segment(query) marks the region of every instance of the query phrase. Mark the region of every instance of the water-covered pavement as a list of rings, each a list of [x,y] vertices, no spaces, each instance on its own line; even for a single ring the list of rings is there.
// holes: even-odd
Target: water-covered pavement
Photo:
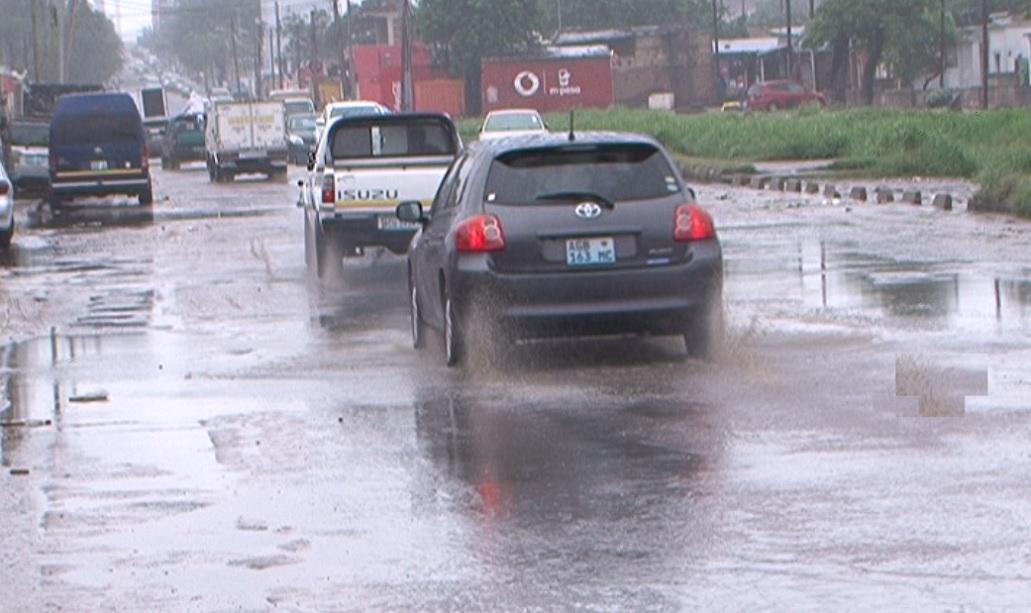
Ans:
[[[301,219],[291,184],[244,180],[216,186],[198,169],[157,174],[159,199],[150,212],[112,202],[87,203],[53,215],[43,206],[21,201],[15,248],[0,264],[0,321],[7,344],[0,353],[0,610],[615,610],[1023,610],[1031,597],[1031,504],[1025,490],[1031,467],[1031,224],[899,205],[833,203],[817,197],[702,186],[699,200],[714,213],[725,246],[730,340],[714,364],[686,360],[676,339],[619,339],[537,344],[516,348],[499,368],[445,369],[438,341],[419,354],[410,349],[403,260],[389,255],[348,263],[341,287],[322,289],[305,278]]]

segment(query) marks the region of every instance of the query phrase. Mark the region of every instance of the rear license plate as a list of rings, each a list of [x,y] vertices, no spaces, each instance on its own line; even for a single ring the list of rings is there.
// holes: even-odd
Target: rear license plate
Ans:
[[[614,239],[610,237],[599,237],[601,238],[578,239],[571,239],[566,241],[566,247],[567,265],[572,266],[587,266],[612,264],[616,262],[616,256],[614,246]]]
[[[244,151],[239,154],[239,159],[258,159],[267,157],[267,153],[264,151]]]
[[[379,230],[388,231],[406,231],[415,230],[418,228],[418,224],[402,221],[394,216],[385,215],[377,217],[377,226]]]
[[[108,162],[105,160],[95,160],[91,162],[91,167],[90,165],[91,170],[96,171],[103,171],[108,169]]]

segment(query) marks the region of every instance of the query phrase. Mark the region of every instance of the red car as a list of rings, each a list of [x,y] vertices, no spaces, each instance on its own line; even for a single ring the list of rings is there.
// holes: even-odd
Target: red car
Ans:
[[[746,105],[748,109],[757,110],[775,111],[779,109],[795,108],[812,104],[816,104],[822,107],[828,104],[826,97],[817,91],[808,90],[796,82],[784,80],[757,82],[748,89]]]

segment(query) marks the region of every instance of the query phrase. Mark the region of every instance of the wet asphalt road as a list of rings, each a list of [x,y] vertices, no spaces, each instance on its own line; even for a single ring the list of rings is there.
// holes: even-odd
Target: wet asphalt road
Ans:
[[[848,205],[811,197],[702,186],[699,200],[713,212],[725,246],[730,342],[714,364],[686,360],[674,339],[614,339],[517,347],[502,368],[453,372],[443,366],[439,341],[419,354],[410,349],[402,259],[387,255],[348,263],[341,286],[323,289],[306,279],[301,218],[292,184],[240,179],[233,185],[210,185],[202,167],[177,173],[156,172],[158,201],[149,212],[109,201],[71,207],[56,218],[37,202],[19,202],[16,245],[0,266],[0,324],[4,325],[0,395],[0,610],[250,611],[497,610],[908,610],[975,611],[1026,610],[1031,594],[1031,260],[1028,223],[897,205]]]

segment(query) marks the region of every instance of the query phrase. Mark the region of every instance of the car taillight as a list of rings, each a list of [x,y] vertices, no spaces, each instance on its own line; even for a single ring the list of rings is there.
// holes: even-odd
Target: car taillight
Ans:
[[[476,215],[463,221],[457,226],[455,236],[455,244],[457,251],[469,253],[497,252],[505,249],[505,242],[504,235],[500,221],[497,217],[490,215]]]
[[[7,195],[10,191],[10,184],[5,181],[0,181],[0,196]]]
[[[674,227],[674,240],[681,242],[709,240],[716,238],[716,234],[711,216],[703,209],[695,204],[685,204],[678,207],[675,212]]]
[[[141,169],[145,170],[149,169],[149,153],[148,146],[145,140],[141,145]]]
[[[323,178],[321,193],[321,202],[325,204],[335,204],[336,199],[335,188],[335,180],[333,174],[326,174]]]

